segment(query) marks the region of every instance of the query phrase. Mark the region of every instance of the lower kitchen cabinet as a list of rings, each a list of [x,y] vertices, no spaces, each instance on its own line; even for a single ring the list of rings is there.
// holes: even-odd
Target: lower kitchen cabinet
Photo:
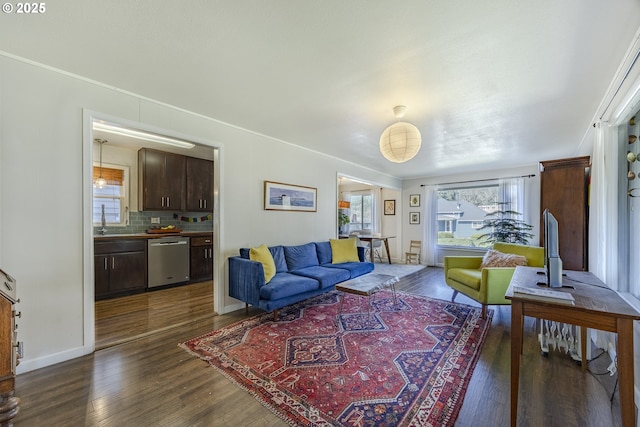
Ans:
[[[94,242],[95,299],[102,299],[145,290],[147,282],[147,241],[142,239],[102,241]]]
[[[209,236],[203,237],[191,237],[190,258],[190,281],[193,282],[211,280],[213,279],[213,235]]]

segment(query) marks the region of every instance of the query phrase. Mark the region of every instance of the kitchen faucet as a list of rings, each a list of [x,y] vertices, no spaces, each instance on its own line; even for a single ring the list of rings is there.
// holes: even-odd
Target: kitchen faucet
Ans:
[[[101,226],[98,230],[99,233],[103,235],[106,233],[106,223],[105,210],[105,206],[103,203],[101,206]]]

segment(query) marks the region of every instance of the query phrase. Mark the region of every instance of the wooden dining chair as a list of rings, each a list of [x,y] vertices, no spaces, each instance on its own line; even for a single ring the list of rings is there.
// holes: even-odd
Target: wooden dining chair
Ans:
[[[409,251],[405,253],[405,257],[406,265],[416,260],[416,264],[421,264],[421,252],[422,242],[418,240],[410,240],[410,246]]]

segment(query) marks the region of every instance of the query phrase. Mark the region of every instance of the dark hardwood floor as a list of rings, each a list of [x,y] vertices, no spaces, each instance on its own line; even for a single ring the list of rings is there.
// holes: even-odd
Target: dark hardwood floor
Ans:
[[[90,355],[20,375],[16,378],[16,394],[22,401],[19,414],[14,420],[14,426],[281,426],[287,425],[243,390],[233,384],[222,374],[178,347],[178,343],[245,318],[244,309],[230,314],[209,316],[203,319],[161,329],[156,333],[143,335],[134,341],[109,347]],[[534,319],[527,319],[520,390],[519,426],[591,426],[604,427],[620,425],[616,395],[613,405],[610,400],[616,379],[605,375],[584,374],[568,355],[551,351],[548,358],[542,357],[537,343]],[[467,391],[456,426],[509,426],[510,306],[496,307],[492,325]],[[397,289],[407,292],[449,300],[452,292],[444,283],[441,269],[430,268],[401,279]],[[607,362],[601,358],[589,363],[590,370],[597,373],[606,371]],[[478,305],[464,296],[459,296],[456,302]],[[259,310],[251,308],[248,315],[257,314]]]

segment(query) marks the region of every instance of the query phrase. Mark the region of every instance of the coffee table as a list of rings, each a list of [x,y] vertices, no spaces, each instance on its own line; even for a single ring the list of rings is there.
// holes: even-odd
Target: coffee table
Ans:
[[[336,285],[335,289],[342,292],[342,296],[338,316],[341,316],[345,293],[348,293],[361,296],[365,296],[368,298],[367,305],[367,313],[370,317],[371,309],[371,296],[383,289],[390,288],[392,292],[395,308],[398,308],[395,285],[400,279],[396,276],[375,273],[369,273]]]

